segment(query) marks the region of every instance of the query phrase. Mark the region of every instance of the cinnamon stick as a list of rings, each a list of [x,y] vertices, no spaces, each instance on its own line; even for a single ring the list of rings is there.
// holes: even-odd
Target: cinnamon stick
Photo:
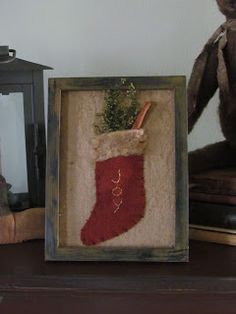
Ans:
[[[149,102],[145,102],[144,106],[142,108],[137,116],[137,117],[132,127],[132,129],[140,129],[142,126],[144,122],[145,118],[151,107],[151,103]]]

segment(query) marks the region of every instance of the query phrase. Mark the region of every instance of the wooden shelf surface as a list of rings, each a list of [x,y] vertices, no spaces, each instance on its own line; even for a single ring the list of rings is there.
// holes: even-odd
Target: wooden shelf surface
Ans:
[[[157,306],[162,309],[164,313],[171,313],[171,305],[175,304],[176,313],[184,313],[182,305],[187,306],[191,299],[196,304],[191,311],[198,310],[205,314],[204,308],[208,308],[207,314],[216,313],[224,308],[224,314],[236,313],[236,247],[226,246],[194,241],[190,242],[190,262],[182,264],[150,263],[113,263],[81,262],[44,262],[44,241],[34,241],[23,244],[0,246],[0,313],[20,313],[19,308],[14,312],[13,305],[19,304],[24,311],[30,308],[24,308],[29,302],[34,305],[30,313],[43,313],[36,311],[46,302],[48,308],[58,308],[57,313],[68,313],[69,308],[73,312],[73,306],[80,307],[82,313],[94,313],[88,309],[95,306],[113,306],[113,313],[120,306],[138,304],[136,300],[143,300],[142,305],[148,301],[148,306]],[[217,307],[213,312],[209,312],[209,306]],[[136,308],[141,311],[141,304]],[[201,304],[206,305],[201,309]],[[2,308],[9,312],[1,311]],[[189,303],[191,307],[194,303]]]

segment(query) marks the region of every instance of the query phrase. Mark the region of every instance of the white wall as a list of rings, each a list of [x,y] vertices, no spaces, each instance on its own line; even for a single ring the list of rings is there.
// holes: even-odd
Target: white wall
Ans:
[[[218,11],[214,0],[19,0],[0,0],[0,45],[6,44],[17,50],[18,57],[35,62],[51,66],[56,70],[45,75],[46,85],[48,76],[95,76],[118,75],[185,75],[189,78],[194,59],[202,48],[205,42],[224,18]],[[192,149],[221,138],[216,115],[216,107],[218,103],[218,98],[216,98],[189,138],[189,147]]]

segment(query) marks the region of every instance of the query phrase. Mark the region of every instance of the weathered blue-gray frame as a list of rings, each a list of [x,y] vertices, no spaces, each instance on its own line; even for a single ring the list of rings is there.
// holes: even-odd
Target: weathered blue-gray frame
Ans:
[[[46,235],[45,254],[46,260],[59,261],[127,261],[152,262],[183,262],[188,261],[188,209],[187,164],[187,120],[186,97],[186,79],[182,76],[175,77],[130,77],[129,79],[136,85],[137,89],[173,90],[175,94],[175,109],[176,165],[176,238],[175,248],[131,248],[71,247],[59,247],[59,176],[60,170],[59,165],[60,155],[59,157],[61,98],[62,92],[68,91],[91,90],[102,90],[111,88],[121,79],[117,77],[95,78],[57,78],[49,80],[49,101],[48,124],[48,142],[47,165],[46,224]]]

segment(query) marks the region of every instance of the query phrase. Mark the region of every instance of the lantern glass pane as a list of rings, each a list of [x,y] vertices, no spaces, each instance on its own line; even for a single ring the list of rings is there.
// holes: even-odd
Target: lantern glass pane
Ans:
[[[0,94],[0,172],[6,179],[8,183],[12,185],[11,192],[16,193],[28,193],[27,165],[26,160],[26,144],[25,135],[24,112],[24,108],[23,93],[16,92],[18,93],[11,93],[8,95],[4,95]]]

